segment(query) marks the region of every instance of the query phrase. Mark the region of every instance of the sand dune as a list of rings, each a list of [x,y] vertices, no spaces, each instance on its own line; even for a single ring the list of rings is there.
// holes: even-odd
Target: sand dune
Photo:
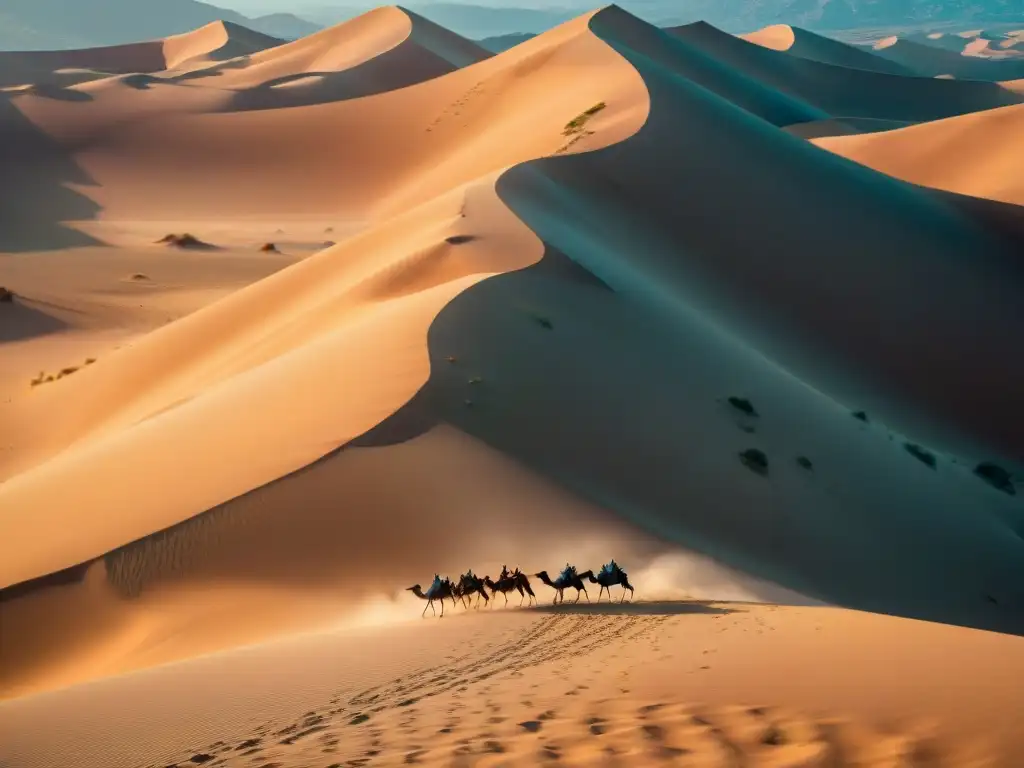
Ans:
[[[905,77],[872,69],[856,61],[840,64],[847,56],[820,57],[826,61],[806,58],[795,52],[782,52],[733,36],[703,22],[669,29],[668,33],[707,55],[754,80],[763,87],[801,101],[833,119],[850,118],[917,122],[1018,103],[1020,97],[993,83],[966,82]]]
[[[0,306],[0,348],[18,373],[87,354],[94,362],[33,387],[0,377],[0,541],[9,542],[0,565],[0,687],[0,759],[19,765],[75,764],[100,767],[264,760],[285,765],[356,759],[531,763],[539,754],[571,764],[741,754],[765,764],[859,764],[931,753],[954,765],[1009,764],[1020,639],[832,609],[782,609],[664,602],[694,582],[684,568],[658,573],[657,558],[695,550],[724,566],[719,580],[868,610],[1024,634],[1024,519],[1016,494],[1024,437],[1016,412],[1024,365],[1005,351],[1021,344],[1019,244],[987,216],[1004,208],[926,190],[912,173],[866,167],[932,147],[933,187],[1020,203],[991,169],[1012,168],[1018,95],[1002,85],[871,72],[841,48],[802,38],[827,63],[804,57],[775,32],[755,44],[698,24],[664,32],[614,6],[576,19],[495,56],[401,9],[383,8],[297,42],[239,55],[213,26],[179,39],[162,73],[97,80],[50,95],[3,93],[0,152],[21,197],[0,230],[0,266],[17,298]],[[440,572],[554,569],[569,558],[591,568],[611,554],[628,564],[646,602],[627,608],[549,609],[396,626],[423,606],[401,589]],[[471,742],[437,719],[469,689],[550,717],[467,711]],[[866,131],[975,111],[962,117],[875,134],[806,141],[828,129]],[[162,702],[166,715],[140,732],[138,698]],[[187,231],[211,249],[169,249],[157,241]],[[917,711],[934,729],[879,723]],[[61,716],[61,736],[48,738],[39,708]],[[428,741],[403,715],[421,712],[435,735]],[[282,634],[335,626],[334,634],[282,641]],[[740,640],[710,661],[723,631]],[[431,664],[463,676],[428,679]],[[623,642],[650,644],[615,660]]]
[[[945,766],[1013,767],[1022,742],[1017,717],[1021,704],[1022,640],[1016,638],[837,610],[706,603],[639,603],[624,612],[606,604],[561,612],[504,612],[377,628],[351,628],[189,661],[0,705],[0,750],[17,766],[192,766],[207,756],[225,766],[324,766],[369,760],[379,765],[612,765],[701,764],[884,766],[913,761]],[[145,741],[125,739],[125,734],[143,734]]]
[[[1012,106],[872,135],[821,139],[816,142],[819,146],[885,173],[914,183],[967,195],[1024,205],[1024,155],[1020,147],[1021,132],[1024,128],[1024,109],[1020,106]]]
[[[157,40],[108,47],[60,51],[0,52],[0,86],[54,82],[65,86],[113,74],[153,73],[190,64],[194,66],[209,62],[247,55],[280,45],[283,41],[230,22],[212,22],[197,30]]]
[[[1002,59],[986,59],[974,56],[968,56],[936,46],[892,36],[876,42],[871,49],[877,55],[899,64],[923,76],[929,77],[948,76],[966,80],[995,81],[1017,79],[1024,76],[1024,60]]]

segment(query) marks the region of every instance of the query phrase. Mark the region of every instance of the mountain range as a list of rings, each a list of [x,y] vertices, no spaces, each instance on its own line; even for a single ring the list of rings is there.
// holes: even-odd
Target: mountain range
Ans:
[[[285,3],[252,5],[254,15],[194,0],[97,0],[88,4],[56,0],[6,0],[0,14],[0,50],[56,49],[117,44],[184,32],[217,20],[232,22],[279,38],[294,39],[313,33],[319,28],[351,19],[373,7],[373,3],[290,5]],[[866,27],[928,29],[950,24],[977,25],[1024,23],[1024,10],[1018,0],[784,0],[770,0],[754,3],[743,0],[689,0],[681,5],[670,0],[624,0],[619,5],[635,15],[663,27],[703,20],[730,32],[743,32],[774,24],[794,24],[808,29],[836,30]],[[483,0],[470,4],[442,2],[410,3],[409,9],[464,36],[480,39],[513,34],[536,34],[569,20],[589,6],[574,1],[554,7],[507,6]],[[244,0],[233,0],[236,8],[248,7]]]

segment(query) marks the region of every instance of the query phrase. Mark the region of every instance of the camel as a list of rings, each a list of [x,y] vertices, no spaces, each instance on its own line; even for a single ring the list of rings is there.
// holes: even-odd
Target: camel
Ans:
[[[588,570],[580,574],[577,573],[575,567],[568,564],[554,582],[550,578],[545,570],[534,575],[544,583],[556,590],[555,599],[552,604],[558,603],[560,598],[564,603],[564,590],[570,587],[577,588],[577,596],[574,602],[578,602],[581,590],[586,596],[589,603],[589,596],[582,578],[592,578],[593,572]]]
[[[467,573],[462,575],[455,587],[455,594],[463,603],[468,609],[471,595],[477,592],[477,609],[479,606],[480,595],[482,596],[486,604],[489,604],[489,598],[487,594],[483,580],[475,576],[470,569]]]
[[[491,580],[490,576],[485,576],[483,579],[484,584],[491,589],[493,598],[500,592],[505,598],[505,606],[508,603],[507,592],[518,589],[522,595],[522,588],[518,586],[515,579],[503,568],[504,576],[500,576],[496,582]]]
[[[519,590],[521,595],[525,592],[529,597],[531,601],[536,602],[536,596],[531,586],[527,575],[524,573],[517,567],[511,575],[515,580],[517,589]],[[522,605],[522,598],[520,605]]]
[[[443,604],[446,597],[452,599],[454,607],[455,601],[455,589],[449,578],[441,579],[436,573],[433,582],[425,594],[421,589],[421,585],[417,584],[406,589],[418,597],[427,601],[427,607],[430,607],[435,616],[436,612],[433,607],[433,601],[438,600],[441,605],[441,618],[444,614],[444,609]],[[422,616],[424,616],[427,608],[425,607]]]
[[[601,589],[599,593],[598,601],[600,601],[602,592],[607,589],[609,593],[609,599],[611,600],[610,586],[620,585],[624,588],[620,603],[624,600],[626,589],[630,591],[632,601],[634,590],[633,586],[629,583],[627,574],[613,561],[603,566],[600,571],[595,577],[592,573],[588,579],[593,583],[597,583],[601,585]]]

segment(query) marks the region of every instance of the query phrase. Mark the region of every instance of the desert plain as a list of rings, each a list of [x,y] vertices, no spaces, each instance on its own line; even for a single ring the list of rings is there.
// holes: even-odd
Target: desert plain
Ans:
[[[1019,418],[1023,376],[1024,34],[968,32],[850,44],[786,26],[735,36],[703,23],[663,30],[610,5],[495,54],[407,10],[388,6],[292,42],[223,22],[159,40],[77,51],[0,52],[0,758],[3,768],[326,768],[403,765],[1018,767],[1024,747],[1024,419]],[[504,564],[530,573],[537,602],[447,607],[437,620],[405,588],[469,570],[496,577]],[[598,568],[612,556],[627,569],[637,593],[555,604],[535,572]]]

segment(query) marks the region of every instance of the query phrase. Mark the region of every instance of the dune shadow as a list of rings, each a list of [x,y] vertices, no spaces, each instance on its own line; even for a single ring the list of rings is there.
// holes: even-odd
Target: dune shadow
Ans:
[[[184,82],[213,77],[218,77],[227,71],[246,68],[251,62],[251,56],[240,56],[238,57],[224,60],[210,66],[200,68],[161,79],[170,82]]]
[[[354,99],[400,89],[454,72],[455,66],[430,51],[404,44],[381,55],[347,69],[340,70],[299,72],[269,79],[255,86],[239,90],[225,110],[229,111],[254,111],[286,107],[308,106]]]
[[[75,162],[70,151],[51,138],[22,113],[11,94],[0,94],[0,167],[3,177],[0,187],[0,252],[19,252],[77,247],[100,244],[98,240],[67,226],[64,222],[94,219],[101,207],[86,196],[70,188],[70,184],[95,186],[96,182]]]
[[[536,605],[525,610],[542,613],[582,615],[600,615],[661,616],[694,614],[707,615],[725,615],[743,611],[735,607],[724,607],[720,604],[707,601],[654,601],[648,602],[640,600],[635,602],[572,603],[555,605]]]
[[[67,88],[52,82],[46,83],[37,83],[32,85],[28,92],[37,96],[54,100],[73,102],[88,102],[93,100],[93,97],[88,93]]]
[[[0,304],[0,344],[8,342],[25,340],[58,332],[67,328],[67,324],[61,320],[29,304],[23,303],[21,299],[15,298],[13,302]]]

